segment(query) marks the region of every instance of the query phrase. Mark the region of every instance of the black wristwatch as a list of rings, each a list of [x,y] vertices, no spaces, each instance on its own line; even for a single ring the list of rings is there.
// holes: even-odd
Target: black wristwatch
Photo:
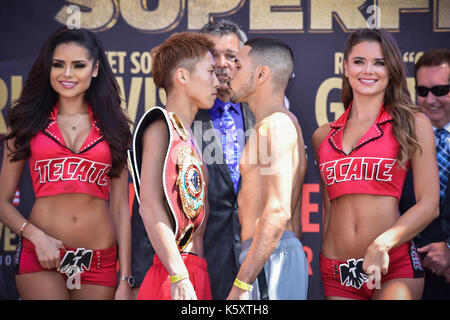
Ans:
[[[135,283],[135,280],[133,276],[132,275],[128,276],[122,276],[124,275],[120,276],[119,280],[122,281],[127,281],[127,282],[130,287],[134,287]]]

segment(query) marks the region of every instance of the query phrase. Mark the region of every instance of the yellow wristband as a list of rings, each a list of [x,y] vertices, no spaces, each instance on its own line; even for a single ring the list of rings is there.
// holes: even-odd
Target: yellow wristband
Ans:
[[[241,281],[237,278],[236,278],[234,282],[234,285],[243,290],[247,291],[251,291],[253,287],[252,286],[252,285],[246,283]]]
[[[173,275],[170,276],[170,279],[171,283],[175,283],[185,279],[189,278],[189,274],[187,271],[186,273],[182,273]]]

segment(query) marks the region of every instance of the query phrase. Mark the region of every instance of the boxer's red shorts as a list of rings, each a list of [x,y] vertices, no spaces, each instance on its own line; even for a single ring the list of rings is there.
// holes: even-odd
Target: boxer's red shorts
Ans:
[[[161,261],[155,253],[153,261],[153,264],[147,273],[143,281],[138,294],[138,300],[171,300],[171,295],[170,291],[171,285],[169,275]],[[208,276],[206,259],[197,256],[193,254],[185,253],[181,253],[181,255],[189,274],[189,278],[193,286],[198,300],[212,300],[209,275]]]

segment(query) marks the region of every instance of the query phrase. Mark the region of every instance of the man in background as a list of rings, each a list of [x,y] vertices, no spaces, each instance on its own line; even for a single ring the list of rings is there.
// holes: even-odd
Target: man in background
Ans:
[[[222,19],[217,21],[206,24],[200,31],[208,36],[215,44],[213,55],[215,62],[215,71],[219,81],[218,96],[214,105],[210,110],[200,110],[194,122],[193,129],[197,141],[203,152],[203,156],[208,168],[209,176],[209,217],[204,237],[204,254],[207,261],[213,299],[224,300],[230,291],[239,268],[239,255],[241,250],[240,227],[238,216],[237,196],[241,185],[240,179],[239,162],[247,137],[244,133],[254,127],[254,116],[246,103],[230,103],[231,92],[228,83],[234,74],[236,69],[235,61],[237,53],[247,39],[246,35],[236,23],[226,19]]]
[[[450,190],[449,185],[450,159],[449,149],[450,145],[450,95],[449,91],[450,85],[450,49],[434,49],[424,53],[416,63],[415,68],[416,91],[419,105],[422,111],[431,121],[435,135],[437,160],[440,179],[440,216],[430,223],[414,240],[419,252],[422,256],[425,273],[425,285],[422,299],[450,299]],[[409,209],[415,202],[414,192],[411,171],[406,179],[400,204],[400,209],[402,213]]]

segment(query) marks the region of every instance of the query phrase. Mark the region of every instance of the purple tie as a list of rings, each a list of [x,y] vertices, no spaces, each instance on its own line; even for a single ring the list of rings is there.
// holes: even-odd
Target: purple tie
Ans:
[[[235,191],[236,193],[238,188],[240,175],[239,166],[241,154],[240,148],[238,142],[238,134],[234,120],[230,113],[230,103],[226,103],[223,107],[220,108],[221,114],[220,120],[220,124],[221,140],[226,162],[234,185]]]

